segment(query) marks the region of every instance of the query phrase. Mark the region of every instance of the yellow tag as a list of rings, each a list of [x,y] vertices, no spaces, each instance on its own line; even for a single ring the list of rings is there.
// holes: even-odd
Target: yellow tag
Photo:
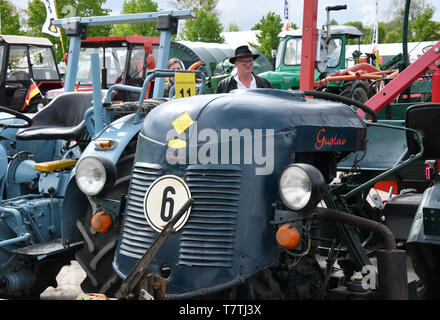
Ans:
[[[195,79],[195,75],[194,73],[190,73],[176,72],[175,75],[175,91],[176,93],[175,98],[180,98],[192,96],[196,94]]]
[[[194,122],[193,121],[190,116],[188,112],[186,112],[180,116],[173,121],[172,124],[175,129],[179,135],[189,128]]]

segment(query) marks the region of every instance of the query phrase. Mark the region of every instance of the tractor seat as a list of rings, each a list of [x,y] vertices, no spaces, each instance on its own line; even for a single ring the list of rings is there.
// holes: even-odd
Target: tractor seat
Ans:
[[[92,92],[71,92],[61,94],[53,100],[43,109],[33,116],[33,125],[29,127],[17,130],[16,138],[19,140],[53,140],[57,139],[68,140],[79,140],[86,128],[84,118],[86,110],[90,108],[93,97]]]

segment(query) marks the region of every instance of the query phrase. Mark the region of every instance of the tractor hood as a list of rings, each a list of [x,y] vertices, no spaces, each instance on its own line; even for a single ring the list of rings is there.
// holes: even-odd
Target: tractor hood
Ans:
[[[306,99],[302,91],[287,91],[272,89],[239,89],[227,94],[220,94],[206,95],[174,100],[159,106],[149,113],[143,124],[141,135],[149,140],[162,145],[170,145],[170,140],[177,139],[186,141],[178,146],[199,144],[208,142],[215,143],[212,139],[217,137],[220,144],[225,132],[239,132],[242,136],[248,133],[252,135],[264,134],[283,135],[290,136],[293,151],[300,152],[327,151],[357,151],[362,149],[366,130],[366,125],[353,109],[344,104],[315,99]],[[194,138],[193,133],[197,134],[198,139]]]

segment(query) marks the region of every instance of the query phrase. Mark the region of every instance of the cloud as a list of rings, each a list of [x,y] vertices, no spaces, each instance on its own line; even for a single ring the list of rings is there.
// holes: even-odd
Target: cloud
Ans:
[[[220,17],[222,24],[226,27],[231,23],[237,24],[242,31],[249,30],[264,16],[271,11],[281,15],[280,9],[267,4],[267,1],[258,0],[256,1],[246,0],[236,1],[224,0],[220,0],[218,4],[217,9],[220,13]]]
[[[364,25],[370,25],[374,23],[376,18],[376,10],[374,5],[367,5],[361,8],[363,9],[361,10],[363,17],[361,21],[363,24]]]

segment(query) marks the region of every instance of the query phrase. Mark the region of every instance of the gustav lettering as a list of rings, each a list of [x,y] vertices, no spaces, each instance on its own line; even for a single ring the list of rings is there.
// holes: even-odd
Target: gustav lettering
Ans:
[[[324,128],[322,128],[318,133],[316,138],[315,147],[318,151],[319,150],[325,146],[342,146],[346,144],[346,138],[339,138],[337,134],[330,138],[326,137]]]

